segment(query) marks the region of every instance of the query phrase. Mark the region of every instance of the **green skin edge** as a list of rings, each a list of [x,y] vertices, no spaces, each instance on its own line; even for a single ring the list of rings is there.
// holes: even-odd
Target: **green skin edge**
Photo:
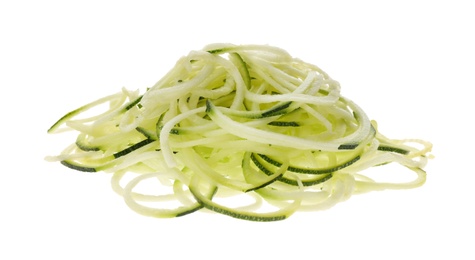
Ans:
[[[50,133],[60,126],[63,122],[73,117],[83,111],[84,107],[82,107],[68,113],[62,117],[47,130],[48,133]]]
[[[62,117],[50,127],[47,131],[49,133],[53,132],[56,129],[63,123],[67,120],[86,110],[90,108],[90,106],[89,105],[85,105],[68,113]],[[122,108],[122,112],[125,112],[135,106],[138,105],[142,98],[142,96],[141,96],[136,99],[125,105],[123,109]]]
[[[75,164],[66,160],[62,160],[64,161],[61,161],[61,164],[71,169],[84,172],[97,172],[97,169],[93,167],[88,167]]]
[[[342,169],[349,166],[354,163],[360,159],[359,155],[352,159],[339,165],[337,165],[333,167],[321,169],[308,169],[289,166],[287,170],[298,173],[311,174],[326,174],[334,172]],[[259,158],[260,157],[265,161],[269,163],[278,167],[279,167],[283,164],[267,156],[259,154]]]
[[[393,152],[405,155],[409,153],[409,151],[404,149],[390,146],[382,145],[381,144],[378,148],[378,150],[383,151],[389,152]]]
[[[260,216],[248,214],[240,213],[234,211],[226,208],[225,207],[221,207],[207,199],[203,198],[203,196],[197,192],[190,186],[190,191],[198,202],[205,208],[215,212],[229,216],[235,218],[244,220],[260,222],[267,222],[283,220],[289,217],[285,214],[281,215],[269,216]]]
[[[317,178],[310,180],[303,180],[302,183],[303,186],[311,186],[322,183],[332,178],[333,176],[332,172],[327,174],[327,175],[322,176],[318,176]],[[251,154],[251,159],[256,166],[263,172],[267,175],[270,175],[275,174],[260,162],[259,161],[256,155],[257,154]],[[297,186],[298,186],[298,181],[294,180],[284,177],[281,175],[276,178],[276,180],[290,185]],[[258,187],[261,188],[263,187]]]

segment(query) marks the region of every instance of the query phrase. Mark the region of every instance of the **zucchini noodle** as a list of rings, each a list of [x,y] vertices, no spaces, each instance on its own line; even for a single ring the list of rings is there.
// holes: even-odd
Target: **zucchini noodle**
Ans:
[[[297,211],[326,209],[356,194],[377,190],[414,188],[422,185],[427,177],[424,168],[431,155],[432,143],[416,139],[393,140],[379,134],[375,120],[371,121],[359,106],[341,95],[339,84],[318,67],[295,58],[280,48],[264,45],[213,44],[180,58],[172,69],[160,80],[142,94],[126,89],[85,105],[63,116],[47,132],[57,133],[67,130],[78,131],[76,142],[67,147],[60,155],[47,157],[48,161],[58,161],[72,169],[87,172],[112,172],[112,189],[123,198],[130,208],[143,215],[164,218],[183,216],[198,211],[212,211],[240,219],[258,221],[272,221],[285,219]],[[371,167],[392,164],[400,164],[415,176],[409,181],[378,181],[364,174]]]

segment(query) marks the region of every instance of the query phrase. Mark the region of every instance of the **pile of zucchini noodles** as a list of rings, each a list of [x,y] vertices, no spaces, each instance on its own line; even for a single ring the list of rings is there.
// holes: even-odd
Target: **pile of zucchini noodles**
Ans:
[[[414,139],[394,140],[386,138],[377,131],[376,123],[370,120],[360,107],[340,94],[340,85],[318,67],[295,58],[280,48],[264,45],[212,44],[199,51],[192,51],[177,61],[176,65],[157,83],[142,94],[124,89],[120,92],[97,100],[68,113],[54,124],[47,132],[54,133],[70,130],[79,132],[76,141],[57,156],[46,157],[51,161],[58,161],[72,169],[88,172],[103,171],[113,173],[112,188],[124,198],[127,205],[140,214],[157,217],[178,217],[205,208],[209,210],[245,220],[271,221],[284,219],[297,211],[326,209],[356,193],[387,189],[403,189],[417,187],[425,182],[426,175],[423,170],[432,147],[429,142]],[[374,166],[384,165],[390,163],[399,164],[415,173],[411,181],[381,182],[364,175],[364,170]]]

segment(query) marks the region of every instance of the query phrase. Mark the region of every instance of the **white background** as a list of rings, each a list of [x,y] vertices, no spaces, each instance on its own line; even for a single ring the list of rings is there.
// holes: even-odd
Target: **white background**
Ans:
[[[471,1],[244,1],[200,1],[103,1],[1,1],[0,8],[1,159],[0,198],[0,259],[182,259],[194,257],[208,259],[350,259],[474,259],[475,234],[473,148],[473,98],[475,61],[474,16]],[[109,186],[110,175],[103,173],[81,173],[43,160],[44,156],[57,154],[72,141],[71,136],[47,135],[46,130],[64,113],[95,99],[118,91],[123,87],[143,90],[156,82],[181,56],[214,42],[269,44],[284,48],[292,55],[319,66],[341,83],[343,95],[357,102],[372,119],[378,120],[381,132],[392,138],[421,138],[433,142],[435,158],[427,166],[428,178],[424,186],[413,190],[376,192],[355,197],[327,211],[297,214],[282,222],[268,223],[246,222],[215,214],[197,213],[179,219],[155,219],[141,216],[130,210]]]

